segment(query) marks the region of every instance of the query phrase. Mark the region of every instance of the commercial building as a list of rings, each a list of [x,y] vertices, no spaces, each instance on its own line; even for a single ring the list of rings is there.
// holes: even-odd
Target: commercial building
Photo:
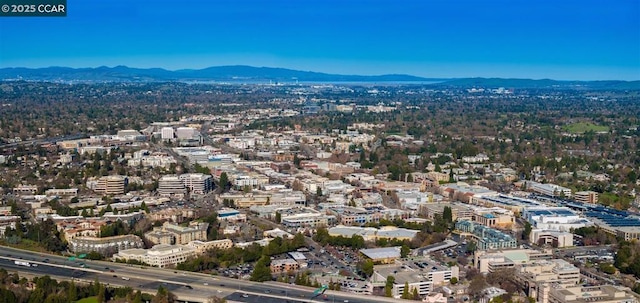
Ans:
[[[447,207],[451,208],[453,221],[462,220],[472,220],[474,213],[472,209],[465,205],[458,203],[428,203],[420,205],[419,212],[429,219],[434,220],[435,216],[438,215],[443,216],[444,208]]]
[[[228,239],[221,239],[223,240],[205,241],[199,241],[199,240],[188,242],[187,246],[194,248],[197,254],[202,254],[209,250],[215,249],[220,250],[224,250],[232,248],[233,244],[232,240]]]
[[[213,189],[213,183],[211,175],[207,175],[199,173],[194,173],[190,174],[183,174],[178,177],[183,182],[184,186],[193,194],[205,194],[209,192]]]
[[[581,286],[566,287],[556,284],[549,284],[542,287],[539,292],[538,302],[543,303],[638,303],[638,297],[632,293],[630,289],[622,287],[610,285],[591,286],[587,287]]]
[[[577,286],[580,282],[580,269],[565,260],[559,259],[554,259],[550,260],[536,260],[517,265],[515,278],[519,285],[523,286],[526,294],[534,299],[537,298],[538,290],[544,285],[548,283],[555,283],[570,287]]]
[[[115,175],[110,176],[105,176],[98,179],[96,185],[94,189],[95,192],[105,195],[111,195],[111,196],[124,194],[125,188],[128,180],[125,176]]]
[[[84,253],[97,252],[108,257],[122,250],[145,247],[143,241],[137,235],[121,235],[119,236],[105,237],[101,238],[93,237],[76,237],[69,240],[70,250],[77,254]]]
[[[524,183],[527,189],[537,193],[549,196],[558,197],[564,197],[568,198],[572,196],[572,192],[571,189],[557,185],[548,183],[540,183],[533,181],[526,180]]]
[[[378,239],[384,239],[411,240],[416,236],[419,231],[400,228],[392,226],[386,226],[379,229],[371,227],[360,227],[339,225],[328,229],[329,235],[334,236],[342,236],[348,238],[352,237],[356,235],[362,236],[365,241],[374,241]]]
[[[533,226],[538,229],[555,230],[569,232],[570,230],[593,225],[593,222],[581,217],[569,208],[565,207],[555,207],[540,206],[536,207],[531,207],[523,209],[522,217],[528,221]]]
[[[591,210],[584,213],[597,226],[604,231],[612,235],[629,241],[633,239],[640,239],[640,219],[630,213],[623,211],[619,211],[601,206],[597,206]]]
[[[573,246],[573,234],[568,232],[564,232],[553,230],[533,229],[530,234],[530,242],[537,244],[541,246],[547,244],[559,248]]]
[[[463,235],[468,235],[474,237],[476,242],[478,250],[513,248],[517,247],[517,241],[511,236],[497,230],[469,221],[459,221],[455,224],[455,228],[463,233]]]
[[[114,255],[113,256],[113,260],[134,260],[148,264],[156,267],[163,268],[169,266],[174,266],[185,261],[189,258],[196,256],[196,251],[194,248],[184,245],[173,245],[159,244],[161,245],[156,245],[152,248],[147,250],[143,249],[129,249],[123,250]]]
[[[373,288],[384,289],[388,276],[394,276],[395,279],[392,290],[392,297],[399,299],[404,291],[405,283],[409,286],[409,293],[412,293],[414,288],[417,289],[418,294],[422,297],[429,295],[435,287],[447,285],[453,277],[458,278],[460,269],[456,266],[443,266],[428,259],[417,259],[410,261],[404,261],[390,265],[379,265],[375,266],[373,275],[369,278],[369,282]]]
[[[163,175],[158,181],[158,187],[157,191],[160,196],[169,197],[183,197],[186,193],[186,188],[182,180],[176,175]]]
[[[163,127],[161,130],[161,139],[164,140],[173,140],[175,137],[175,132],[173,128],[174,127]]]
[[[388,264],[393,262],[401,257],[401,249],[400,245],[395,247],[374,248],[370,249],[361,249],[360,252],[362,255],[376,263]]]
[[[513,268],[518,264],[523,264],[535,260],[547,260],[552,259],[553,255],[551,250],[542,251],[527,249],[507,249],[509,250],[487,251],[476,251],[474,255],[474,267],[484,274],[508,268]]]
[[[300,266],[298,262],[292,259],[282,259],[278,260],[272,260],[270,265],[271,273],[274,274],[286,273],[290,272],[294,272],[300,269]]]
[[[573,199],[579,202],[590,204],[597,204],[598,200],[598,193],[593,191],[579,191],[574,194]]]

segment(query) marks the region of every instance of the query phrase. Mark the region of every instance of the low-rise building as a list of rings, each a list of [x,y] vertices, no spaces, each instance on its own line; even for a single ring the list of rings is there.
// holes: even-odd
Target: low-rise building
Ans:
[[[104,256],[108,257],[123,250],[144,247],[143,241],[137,235],[121,235],[117,236],[99,238],[95,237],[76,237],[70,240],[69,241],[70,250],[77,254],[94,252],[98,252]]]
[[[185,261],[189,258],[196,256],[196,249],[186,245],[173,245],[159,244],[150,249],[130,249],[122,250],[113,256],[113,260],[121,260],[125,261],[129,260],[133,260],[157,267],[162,268],[170,266],[174,266]]]
[[[154,244],[186,244],[192,241],[206,241],[207,237],[207,230],[210,223],[192,222],[187,226],[176,225],[169,222],[165,222],[162,227],[156,227],[151,231],[146,233],[144,236]]]
[[[594,191],[580,191],[575,193],[573,197],[576,201],[589,204],[597,204],[598,202],[598,193]]]
[[[221,239],[223,240],[205,241],[207,242],[201,241],[192,241],[187,244],[187,246],[194,248],[197,254],[202,254],[209,250],[215,249],[220,250],[224,250],[232,248],[233,244],[232,240],[228,239]]]
[[[511,236],[495,229],[474,223],[470,221],[460,221],[455,224],[456,229],[460,231],[465,235],[472,236],[476,241],[478,250],[500,249],[517,247],[517,241]]]
[[[281,259],[279,260],[272,260],[270,265],[271,271],[272,274],[276,274],[294,272],[300,269],[300,266],[298,262],[292,259]]]
[[[639,298],[627,288],[617,286],[609,285],[591,286],[587,287],[581,286],[565,287],[561,285],[551,284],[541,288],[538,302],[545,303],[637,303]]]
[[[392,290],[392,297],[396,298],[400,298],[404,290],[405,282],[409,287],[409,293],[412,293],[414,288],[417,289],[418,294],[422,297],[429,295],[434,289],[434,287],[447,285],[453,277],[458,278],[460,269],[456,266],[443,266],[428,259],[415,259],[417,260],[405,261],[389,265],[378,265],[374,267],[374,274],[368,279],[373,288],[384,288],[388,277],[392,275],[395,279]]]
[[[543,245],[547,244],[559,248],[573,246],[573,234],[568,232],[564,232],[551,230],[533,229],[530,234],[530,242],[535,243],[539,245]]]

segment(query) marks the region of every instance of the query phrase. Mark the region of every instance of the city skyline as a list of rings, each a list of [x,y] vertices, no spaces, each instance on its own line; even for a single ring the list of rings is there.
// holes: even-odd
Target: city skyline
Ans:
[[[539,1],[533,4],[523,1],[493,1],[477,3],[471,1],[431,2],[407,1],[401,6],[388,1],[372,1],[352,2],[348,8],[335,1],[276,1],[265,3],[259,1],[219,2],[182,1],[179,9],[174,2],[140,2],[113,1],[106,3],[86,3],[68,0],[68,17],[52,18],[18,17],[0,19],[0,67],[47,67],[51,66],[90,67],[124,65],[137,68],[198,69],[214,66],[237,65],[276,67],[327,73],[363,75],[400,74],[437,78],[487,77],[571,80],[640,80],[640,5],[635,1],[619,1],[614,5],[592,1],[567,1],[558,4],[551,1]]]

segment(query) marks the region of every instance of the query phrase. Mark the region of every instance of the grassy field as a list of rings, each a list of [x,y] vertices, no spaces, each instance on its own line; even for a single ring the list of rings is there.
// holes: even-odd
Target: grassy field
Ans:
[[[579,123],[568,124],[570,125],[566,125],[562,128],[569,133],[577,134],[581,134],[589,131],[598,132],[608,132],[610,127],[606,126],[602,126],[587,122],[577,122]]]
[[[74,302],[77,303],[98,303],[97,297],[94,296],[92,297],[85,298]]]

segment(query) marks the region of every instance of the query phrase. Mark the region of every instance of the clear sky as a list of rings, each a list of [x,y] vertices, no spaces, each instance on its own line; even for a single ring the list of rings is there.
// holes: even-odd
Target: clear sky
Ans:
[[[194,68],[222,65],[244,65],[278,67],[333,73],[370,75],[377,74],[402,73],[428,77],[498,77],[590,80],[609,79],[640,80],[640,0],[396,0],[392,1],[362,0],[257,0],[253,1],[179,0],[67,0],[68,17],[0,17],[0,67],[40,67],[55,66],[88,67],[124,65],[143,68],[160,67],[169,69]]]

